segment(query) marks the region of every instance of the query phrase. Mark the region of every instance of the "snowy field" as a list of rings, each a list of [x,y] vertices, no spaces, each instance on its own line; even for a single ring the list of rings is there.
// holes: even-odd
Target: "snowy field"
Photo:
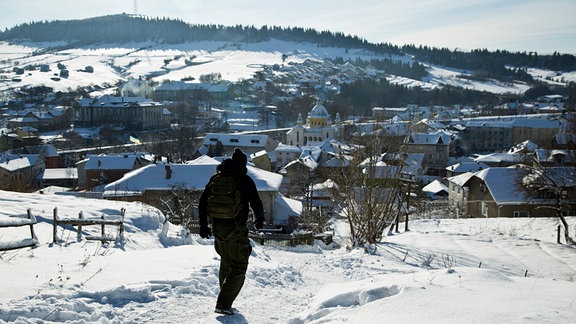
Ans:
[[[263,43],[237,44],[221,42],[195,42],[171,45],[161,45],[153,43],[106,44],[72,49],[43,51],[47,48],[64,45],[55,43],[30,44],[26,43],[18,45],[0,42],[0,91],[18,89],[24,86],[37,86],[42,85],[54,88],[55,91],[67,91],[74,90],[78,87],[95,86],[112,89],[116,83],[126,81],[131,77],[136,78],[151,76],[153,81],[180,80],[193,77],[197,83],[200,76],[212,73],[220,73],[223,79],[234,82],[251,78],[264,67],[276,64],[301,63],[308,59],[317,60],[340,57],[354,61],[358,58],[365,60],[391,58],[399,61],[412,62],[411,56],[378,56],[366,50],[325,47],[304,43],[294,43],[276,40],[271,40]],[[522,93],[530,87],[521,82],[505,83],[494,80],[482,82],[470,80],[462,76],[471,73],[438,66],[428,66],[429,76],[421,80],[416,80],[390,75],[387,78],[389,82],[408,86],[418,86],[428,90],[447,85],[495,93]],[[528,69],[535,78],[552,83],[574,81],[576,73],[563,73],[534,69]],[[14,67],[48,64],[51,71],[27,70],[22,74],[15,74]],[[69,77],[59,77],[58,63],[64,64],[69,71]],[[87,65],[93,67],[94,73],[85,72]],[[281,61],[283,53],[288,56],[286,62]],[[187,65],[186,61],[191,61],[195,65]]]
[[[164,222],[164,217],[158,210],[142,204],[95,200],[53,195],[24,194],[0,191],[0,224],[25,216],[28,207],[39,222],[34,227],[40,247],[0,252],[0,322],[35,323],[341,323],[573,323],[576,316],[576,247],[556,243],[556,221],[552,219],[517,218],[513,219],[443,219],[438,215],[410,223],[410,230],[389,236],[370,254],[361,249],[347,249],[347,226],[341,218],[333,221],[336,243],[286,248],[254,245],[245,285],[234,306],[240,310],[240,315],[224,316],[213,313],[218,287],[217,275],[219,259],[212,246],[212,240],[181,236],[179,227]],[[84,238],[100,231],[99,226],[85,226],[81,240],[77,239],[75,229],[69,226],[57,227],[57,236],[62,242],[52,243],[52,214],[56,206],[60,217],[76,217],[81,210],[86,218],[118,214],[121,208],[126,208],[124,244],[104,244]],[[31,237],[28,226],[22,228],[0,229],[0,245]],[[576,219],[570,217],[571,231],[574,236]],[[110,225],[109,234],[115,236],[118,232]]]

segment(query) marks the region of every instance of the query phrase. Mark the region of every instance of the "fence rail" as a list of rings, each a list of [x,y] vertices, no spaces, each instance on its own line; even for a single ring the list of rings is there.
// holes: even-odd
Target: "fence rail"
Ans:
[[[30,226],[30,232],[31,238],[27,238],[20,240],[11,241],[2,243],[0,241],[0,251],[5,251],[28,247],[33,247],[37,246],[39,242],[37,238],[33,227],[37,222],[36,218],[32,214],[30,208],[27,211],[27,218],[16,217],[12,218],[5,219],[0,222],[0,228],[5,228],[26,226]]]
[[[249,237],[256,242],[261,245],[284,246],[311,245],[314,243],[315,235],[311,232],[295,234],[266,233],[264,232],[249,232]]]
[[[103,242],[110,241],[124,241],[124,220],[125,210],[123,207],[121,210],[120,218],[115,217],[113,218],[106,218],[103,214],[100,219],[94,218],[84,218],[83,212],[79,212],[79,215],[77,219],[68,218],[66,219],[60,219],[58,216],[58,209],[54,207],[53,220],[53,243],[57,243],[59,241],[57,235],[57,229],[58,225],[70,225],[77,226],[77,238],[80,239],[82,235],[82,230],[83,226],[97,225],[101,226],[101,236],[90,236],[84,237],[88,240],[99,240]],[[118,234],[116,238],[106,236],[105,229],[106,225],[118,226]]]

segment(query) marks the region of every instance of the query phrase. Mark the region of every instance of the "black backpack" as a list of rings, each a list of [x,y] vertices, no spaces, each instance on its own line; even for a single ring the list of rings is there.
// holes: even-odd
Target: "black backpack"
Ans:
[[[211,218],[226,219],[234,220],[242,209],[241,188],[241,178],[239,175],[227,174],[219,172],[211,178],[209,186],[211,193],[207,201],[207,210],[208,214]]]

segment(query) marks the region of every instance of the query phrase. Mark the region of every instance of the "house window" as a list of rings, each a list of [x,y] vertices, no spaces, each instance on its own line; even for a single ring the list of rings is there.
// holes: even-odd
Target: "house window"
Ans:
[[[480,186],[480,191],[484,193],[488,192],[487,191],[486,185],[483,183],[481,183]]]
[[[483,216],[488,217],[488,204],[484,202],[482,202],[481,208],[481,212]]]
[[[514,211],[513,213],[513,217],[529,217],[530,215],[528,211]]]
[[[544,191],[539,191],[537,195],[539,199],[553,199],[555,198],[555,194],[553,192],[549,191],[545,191],[543,190]]]

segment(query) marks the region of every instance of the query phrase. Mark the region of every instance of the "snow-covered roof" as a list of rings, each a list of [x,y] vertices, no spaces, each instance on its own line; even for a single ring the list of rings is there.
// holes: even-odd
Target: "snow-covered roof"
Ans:
[[[318,164],[315,159],[311,156],[306,156],[300,159],[299,160],[311,170],[314,170],[318,165]]]
[[[8,171],[13,171],[29,167],[36,165],[41,158],[41,156],[37,154],[26,154],[18,155],[6,154],[2,154],[0,157],[0,167]]]
[[[507,128],[511,128],[515,125],[513,120],[490,120],[478,119],[474,119],[466,122],[465,125],[467,127],[490,127]]]
[[[215,145],[219,141],[225,146],[253,147],[264,147],[267,143],[269,136],[260,134],[244,134],[222,133],[207,133],[204,138],[202,145],[204,146]]]
[[[135,164],[139,162],[140,156],[132,154],[127,154],[125,155],[95,155],[89,156],[85,168],[87,170],[129,170],[133,169]]]
[[[448,132],[442,131],[438,131],[434,133],[411,133],[411,143],[421,145],[434,145],[438,144],[449,145],[452,134]]]
[[[43,171],[39,176],[40,179],[47,180],[70,179],[78,179],[78,169],[76,168],[48,168]]]
[[[318,161],[322,152],[322,151],[319,146],[313,146],[315,145],[309,146],[308,145],[302,147],[302,152],[298,159],[302,159],[309,158],[314,161]]]
[[[311,187],[314,192],[324,190],[332,190],[336,188],[338,188],[338,186],[333,180],[329,179],[327,179],[327,180],[321,183],[315,184]]]
[[[266,154],[268,153],[264,150],[263,150],[256,152],[250,155],[251,158],[256,158],[264,156],[268,155]]]
[[[291,153],[295,153],[299,154],[303,151],[302,150],[300,147],[293,145],[288,145],[280,143],[276,148],[275,151],[278,152]]]
[[[513,167],[506,168],[502,167],[497,167],[493,168],[489,168],[475,173],[474,176],[484,181],[494,200],[498,204],[528,203],[528,195],[526,191],[520,189],[521,186],[520,179],[524,174],[525,170]]]
[[[133,105],[144,106],[162,106],[162,104],[146,98],[140,97],[120,97],[109,95],[104,95],[99,98],[94,99],[90,98],[84,98],[79,101],[79,105],[83,107],[95,106],[112,107],[124,107]]]
[[[428,119],[424,119],[417,123],[418,124],[424,124],[434,129],[443,129],[447,127],[443,124],[437,121]]]
[[[353,156],[339,154],[341,155],[332,155],[334,156],[322,164],[323,167],[348,167],[353,159]]]
[[[221,163],[221,160],[205,155],[203,155],[195,159],[185,162],[185,164],[192,165],[212,165],[216,166]]]
[[[463,123],[467,127],[492,127],[507,128],[518,127],[541,128],[560,128],[561,124],[561,120],[550,119],[546,116],[538,115],[540,116],[529,116],[525,117],[521,116],[507,117],[476,117],[472,119],[460,120],[453,121],[453,123]]]
[[[67,109],[66,107],[62,106],[58,106],[53,108],[52,108],[48,111],[52,116],[56,117],[64,115]]]
[[[525,155],[518,153],[492,153],[485,155],[481,155],[475,158],[474,162],[482,163],[480,162],[488,163],[493,163],[506,162],[519,163],[525,161]]]
[[[379,158],[370,160],[369,158],[358,165],[363,167],[363,172],[367,174],[372,167],[375,171],[374,176],[379,179],[392,178],[396,178],[403,174],[407,174],[416,176],[420,175],[420,171],[424,157],[424,153],[409,153],[405,156],[400,154],[383,153]],[[391,164],[386,162],[395,162]],[[401,162],[401,165],[400,165],[396,162]]]
[[[104,191],[104,197],[123,195],[139,195],[148,190],[170,190],[175,188],[179,188],[197,191],[203,190],[219,164],[217,160],[209,158],[202,158],[202,160],[193,162],[186,164],[152,164],[136,170],[127,173],[120,179],[105,186]],[[248,174],[255,182],[258,191],[278,191],[282,180],[282,175],[270,172],[257,168],[251,166],[247,166]],[[171,175],[169,179],[166,178],[166,169],[168,166],[171,170]]]
[[[438,194],[438,193],[443,191],[447,193],[448,193],[448,187],[442,183],[438,180],[434,180],[434,181],[430,183],[422,188],[422,191],[429,194]]]
[[[464,161],[447,167],[446,170],[456,173],[470,172],[474,172],[489,168],[490,166],[484,163],[478,162],[468,161]]]
[[[142,193],[148,190],[169,190],[179,188],[193,190],[203,190],[211,176],[216,172],[216,168],[219,163],[203,164],[166,164],[160,163],[158,164],[152,164],[125,174],[122,178],[105,186],[104,191],[104,197],[115,195],[117,191],[128,191],[134,193]],[[170,179],[166,175],[166,168],[170,168],[171,172]]]
[[[329,115],[326,109],[321,103],[317,103],[312,109],[309,114],[309,117],[312,118],[327,118],[330,116]]]
[[[38,122],[39,119],[35,116],[31,117],[16,117],[9,120],[10,122],[17,123],[33,123]]]
[[[54,194],[61,193],[65,192],[70,191],[70,188],[58,186],[49,186],[47,187],[46,187],[36,191],[35,193],[44,194]]]
[[[508,153],[529,152],[533,152],[540,147],[539,146],[539,145],[529,140],[525,141],[515,145],[511,148],[508,151]]]
[[[448,181],[462,187],[463,186],[474,176],[474,173],[470,172],[466,172],[456,176],[450,177],[447,178]]]
[[[291,199],[278,194],[275,199],[274,204],[274,213],[273,218],[275,223],[281,225],[287,225],[288,218],[292,216],[297,216],[301,214],[303,209],[302,202],[297,200]]]

